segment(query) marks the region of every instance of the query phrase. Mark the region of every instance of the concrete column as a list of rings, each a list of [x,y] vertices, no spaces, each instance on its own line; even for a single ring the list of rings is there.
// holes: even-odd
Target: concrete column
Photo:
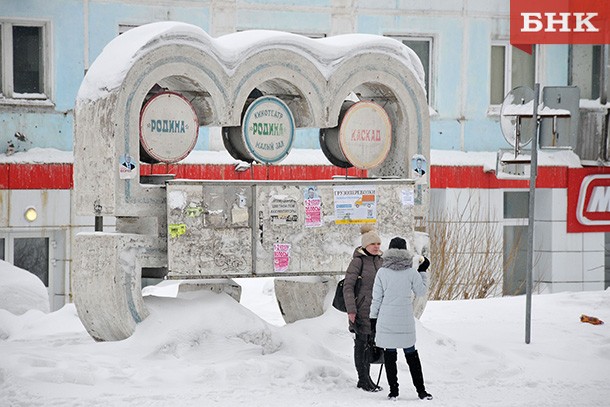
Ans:
[[[336,282],[333,278],[313,276],[311,277],[277,278],[274,280],[276,296],[281,313],[286,323],[291,323],[301,319],[312,318],[322,315],[325,310],[325,299],[331,288]]]

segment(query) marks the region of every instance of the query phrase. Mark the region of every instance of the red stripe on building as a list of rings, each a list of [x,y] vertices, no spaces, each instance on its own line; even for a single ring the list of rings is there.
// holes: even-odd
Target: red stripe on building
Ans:
[[[51,164],[14,164],[0,164],[0,189],[73,189],[73,168],[72,164],[61,164],[57,163]]]
[[[0,189],[9,189],[9,164],[0,164]]]
[[[495,172],[484,172],[483,166],[432,166],[430,173],[430,187],[436,189],[446,189],[450,188],[457,189],[525,189],[529,188],[529,178],[525,179],[501,179],[497,178]],[[538,167],[538,173],[536,184],[537,188],[566,188],[568,184],[567,180],[569,168],[565,167],[545,167]]]
[[[330,165],[278,165],[274,166],[254,165],[244,171],[236,171],[234,164],[140,164],[140,175],[163,174],[175,174],[176,179],[242,180],[313,180],[330,179],[334,176],[345,176],[345,169]],[[0,189],[73,189],[73,164],[14,164],[0,164]],[[482,166],[432,166],[430,173],[430,187],[436,189],[452,188],[457,189],[529,189],[529,179],[498,179],[493,171],[485,172]],[[537,188],[568,188],[568,174],[572,169],[565,167],[549,167],[545,166],[538,169]],[[347,172],[347,176],[366,177],[367,171],[350,168]],[[606,172],[604,168],[595,167],[598,172]]]

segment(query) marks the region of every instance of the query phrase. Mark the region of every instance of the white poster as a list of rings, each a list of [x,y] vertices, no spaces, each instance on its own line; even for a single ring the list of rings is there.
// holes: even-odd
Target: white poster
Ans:
[[[367,185],[356,185],[352,186],[335,186],[333,190],[334,194],[335,222],[337,224],[368,223],[376,223],[376,187]]]
[[[296,224],[298,217],[297,202],[295,198],[288,196],[273,196],[270,203],[269,211],[271,223],[275,225],[284,224]]]
[[[403,206],[408,207],[413,207],[415,199],[414,198],[414,191],[409,189],[410,190],[401,190],[401,202]]]
[[[132,179],[136,178],[137,172],[137,167],[132,158],[129,154],[122,154],[119,158],[119,173],[120,179]]]

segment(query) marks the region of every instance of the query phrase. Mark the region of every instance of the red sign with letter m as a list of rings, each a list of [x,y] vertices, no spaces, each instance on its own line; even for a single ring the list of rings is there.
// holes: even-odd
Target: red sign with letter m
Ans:
[[[568,205],[567,228],[567,232],[610,232],[610,173],[600,173],[599,168],[587,168],[583,169],[570,169],[568,177]]]

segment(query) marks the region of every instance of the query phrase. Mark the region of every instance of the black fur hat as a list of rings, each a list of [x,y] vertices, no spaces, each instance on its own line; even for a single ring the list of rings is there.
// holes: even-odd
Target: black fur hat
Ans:
[[[406,240],[399,237],[395,237],[390,241],[389,245],[389,249],[396,249],[407,250],[407,245]]]

